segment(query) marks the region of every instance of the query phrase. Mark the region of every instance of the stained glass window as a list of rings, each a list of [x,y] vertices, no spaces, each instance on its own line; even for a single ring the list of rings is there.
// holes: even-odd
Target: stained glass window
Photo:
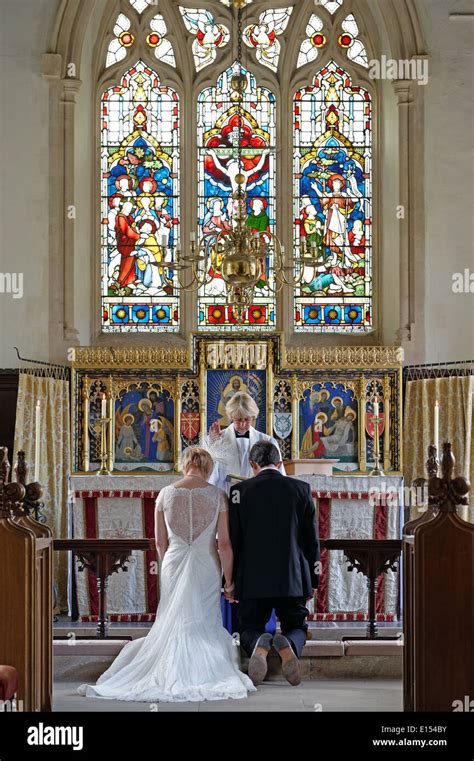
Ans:
[[[161,14],[156,14],[150,21],[150,27],[152,31],[147,37],[146,39],[148,46],[154,50],[155,57],[159,60],[174,67],[176,66],[175,56],[171,42],[165,38],[167,31],[167,27],[163,17]]]
[[[120,13],[117,18],[113,31],[115,36],[109,44],[106,59],[106,69],[114,64],[119,62],[125,58],[127,54],[127,48],[130,48],[134,43],[134,36],[130,32],[131,22],[124,14]]]
[[[295,327],[296,331],[356,333],[372,330],[372,115],[371,96],[364,88],[354,85],[348,73],[332,61],[317,73],[311,85],[300,89],[294,97],[294,205],[295,247],[304,252],[316,252],[320,261],[316,271],[311,267],[305,268],[303,283],[295,292]]]
[[[343,0],[316,0],[315,4],[323,6],[330,14],[334,14],[343,3]]]
[[[243,33],[243,40],[248,47],[255,49],[256,53],[256,57],[259,62],[276,72],[278,67],[278,63],[280,52],[280,43],[276,37],[280,35],[285,31],[292,12],[292,7],[275,10],[271,9],[267,10],[260,14],[258,24],[253,24],[246,27]]]
[[[340,46],[346,50],[348,58],[352,61],[367,68],[368,66],[368,56],[364,44],[357,38],[359,31],[357,23],[353,15],[351,13],[343,20],[341,25],[343,31],[338,40]]]
[[[237,69],[235,65],[222,73],[217,82],[217,86],[204,89],[198,96],[198,176],[199,231],[203,235],[216,230],[229,230],[235,222],[236,201],[233,195],[237,189],[236,176],[238,172],[238,145],[242,150],[243,173],[245,177],[244,189],[247,195],[247,225],[255,232],[273,231],[275,224],[275,163],[276,131],[275,96],[268,88],[257,86],[253,73],[243,70],[247,80],[240,111],[231,96],[236,94],[230,88],[231,76]],[[213,277],[210,283],[201,290],[198,301],[198,324],[201,329],[214,330],[232,330],[235,324],[232,308],[226,303],[225,282],[213,268],[210,272]],[[270,329],[275,327],[275,302],[269,286],[273,286],[272,253],[269,249],[266,259],[265,276],[256,286],[254,304],[245,312],[244,329]]]
[[[156,5],[156,1],[154,0],[130,0],[130,4],[134,7],[136,11],[140,14],[150,5],[153,3]]]
[[[174,90],[161,84],[158,74],[140,60],[121,77],[120,84],[109,88],[103,93],[101,101],[101,233],[102,329],[107,332],[177,331],[179,324],[179,300],[174,281],[171,247],[179,241],[179,99]]]
[[[194,60],[197,72],[216,60],[217,54],[217,49],[226,46],[230,38],[229,30],[222,24],[215,23],[213,15],[207,10],[179,7],[187,30],[196,36],[192,46]]]
[[[324,25],[322,21],[317,15],[313,14],[310,19],[306,29],[306,33],[308,36],[301,44],[297,64],[298,68],[316,60],[320,50],[326,43],[326,37],[322,32],[323,27]]]

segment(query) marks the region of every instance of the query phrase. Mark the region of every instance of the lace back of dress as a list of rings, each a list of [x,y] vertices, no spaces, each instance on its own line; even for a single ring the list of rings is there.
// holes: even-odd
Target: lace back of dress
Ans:
[[[190,489],[170,487],[165,503],[165,514],[168,525],[174,534],[190,544],[194,542],[211,524],[216,524],[219,507],[219,503],[216,497],[215,490],[211,487]]]

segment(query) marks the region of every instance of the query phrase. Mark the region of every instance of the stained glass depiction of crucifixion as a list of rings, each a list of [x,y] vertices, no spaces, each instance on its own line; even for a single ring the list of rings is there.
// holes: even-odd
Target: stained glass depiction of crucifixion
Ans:
[[[254,232],[273,231],[275,224],[275,97],[269,89],[257,86],[253,73],[243,70],[248,82],[241,102],[237,106],[229,83],[235,68],[235,64],[221,74],[215,87],[207,88],[200,93],[198,100],[198,166],[199,228],[202,235],[233,229],[238,214],[244,214],[247,226]],[[227,304],[225,283],[219,273],[219,261],[210,268],[211,282],[200,290],[198,310],[199,326],[210,330],[217,329],[231,330],[235,322],[231,307]],[[270,329],[275,326],[274,296],[270,293],[269,284],[273,284],[272,254],[269,250],[264,275],[257,285],[254,302],[247,312],[246,329]],[[244,177],[243,189],[246,197],[244,210],[235,195],[239,186],[235,179],[239,171]]]

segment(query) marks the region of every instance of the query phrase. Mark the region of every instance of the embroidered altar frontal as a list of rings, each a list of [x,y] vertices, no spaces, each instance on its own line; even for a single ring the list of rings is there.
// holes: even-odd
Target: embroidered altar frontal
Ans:
[[[180,476],[146,476],[132,479],[123,475],[110,477],[82,476],[71,477],[75,500],[70,506],[70,524],[75,538],[153,537],[154,504],[159,490]],[[395,477],[376,478],[307,476],[303,480],[310,482],[319,515],[320,538],[394,539],[399,537],[402,479]],[[108,609],[110,621],[153,621],[159,597],[159,576],[156,553],[133,552],[127,572],[120,571],[110,577],[108,589]],[[362,574],[348,571],[342,552],[322,550],[322,565],[321,584],[314,604],[310,604],[310,620],[365,620],[367,616],[367,582]],[[391,621],[397,619],[399,602],[399,572],[389,571],[379,578],[376,606],[378,620]],[[96,576],[88,571],[79,572],[75,566],[75,587],[79,618],[83,621],[96,620],[98,611]],[[380,497],[373,503],[371,490],[376,490]],[[140,489],[134,486],[136,481],[143,482]]]
[[[154,534],[154,513],[156,492],[132,490],[124,491],[109,490],[105,491],[80,491],[75,493],[74,526],[74,535],[90,539],[100,538],[143,537],[152,538]],[[155,552],[151,550],[147,552],[133,551],[126,565],[127,572],[120,571],[109,578],[107,593],[109,621],[150,621],[154,619],[159,597],[159,566]],[[81,621],[97,621],[99,605],[96,575],[89,570],[79,572],[77,560],[74,568],[77,611]]]

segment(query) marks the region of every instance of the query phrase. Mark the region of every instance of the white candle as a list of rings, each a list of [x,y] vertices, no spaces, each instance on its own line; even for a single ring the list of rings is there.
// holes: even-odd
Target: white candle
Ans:
[[[164,248],[166,248],[167,243],[167,239],[166,235],[162,235],[161,238],[161,246]]]
[[[439,404],[437,399],[436,401],[434,411],[434,445],[439,453]]]
[[[379,397],[375,396],[373,404],[373,408],[374,416],[378,418],[379,414],[379,403],[378,398]]]
[[[191,232],[190,235],[190,240],[193,244],[196,240],[196,234],[195,232]]]
[[[101,415],[102,419],[107,417],[107,404],[106,395],[104,392],[102,395]]]
[[[37,400],[36,407],[35,430],[35,460],[34,481],[37,482],[39,481],[39,473],[40,451],[40,425],[41,405],[39,400]]]

